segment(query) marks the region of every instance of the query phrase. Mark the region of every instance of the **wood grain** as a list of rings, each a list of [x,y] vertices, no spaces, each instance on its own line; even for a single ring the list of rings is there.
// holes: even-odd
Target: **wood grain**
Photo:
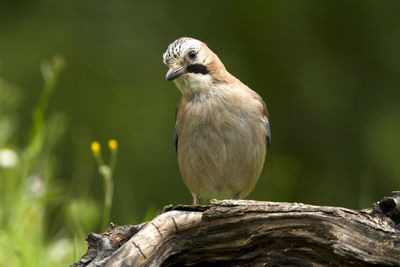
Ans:
[[[151,221],[137,226],[124,226],[130,238],[124,237],[115,241],[112,233],[116,231],[123,232],[119,227],[112,225],[103,235],[91,234],[97,237],[96,241],[89,244],[88,253],[92,249],[91,258],[85,258],[72,266],[226,266],[345,266],[400,266],[400,228],[396,221],[396,211],[400,211],[399,206],[399,196],[395,192],[392,196],[374,204],[373,208],[359,211],[338,207],[318,206],[295,203],[264,202],[248,200],[214,200],[208,206],[186,206],[166,207],[165,211]],[[115,244],[113,247],[106,244]],[[109,252],[104,255],[104,250]]]

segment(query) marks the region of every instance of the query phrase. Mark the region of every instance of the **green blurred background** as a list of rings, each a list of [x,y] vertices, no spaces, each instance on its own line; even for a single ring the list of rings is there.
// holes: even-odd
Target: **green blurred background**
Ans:
[[[173,143],[174,111],[180,94],[173,83],[165,80],[166,67],[162,64],[162,54],[170,43],[179,37],[188,36],[203,40],[220,57],[230,72],[261,95],[267,104],[271,117],[272,143],[262,175],[249,199],[308,203],[319,205],[335,205],[358,209],[370,207],[372,203],[400,187],[400,2],[396,1],[172,1],[100,1],[2,0],[0,4],[0,149],[8,148],[17,153],[18,161],[16,166],[0,168],[0,246],[9,248],[0,253],[0,265],[15,266],[51,266],[72,263],[85,251],[84,235],[91,231],[102,231],[101,222],[103,207],[103,182],[90,149],[91,141],[100,141],[106,162],[109,157],[107,142],[111,137],[119,141],[118,160],[114,175],[114,194],[111,220],[117,224],[135,224],[151,218],[167,204],[191,203],[191,196],[180,177]],[[46,92],[46,66],[59,75],[53,92]],[[32,118],[41,94],[50,97],[48,109],[42,107],[44,116]],[[41,230],[32,239],[32,247],[17,231],[30,228]]]

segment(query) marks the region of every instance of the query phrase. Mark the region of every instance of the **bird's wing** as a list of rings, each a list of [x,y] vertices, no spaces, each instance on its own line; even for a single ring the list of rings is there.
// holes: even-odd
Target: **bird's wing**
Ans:
[[[265,116],[265,118],[267,129],[267,146],[270,147],[271,141],[271,133],[269,120],[267,116]]]
[[[175,119],[176,121],[174,129],[174,143],[176,152],[177,152],[178,146],[178,114],[181,106],[184,105],[184,99],[182,96],[181,98],[177,104],[176,106],[175,113]]]
[[[175,151],[177,152],[178,145],[178,141],[177,126],[177,121],[176,121],[174,129],[174,137]]]
[[[257,94],[259,101],[262,103],[263,107],[263,112],[266,123],[267,130],[266,143],[269,148],[271,144],[271,134],[269,118],[269,114],[265,103],[261,97]]]

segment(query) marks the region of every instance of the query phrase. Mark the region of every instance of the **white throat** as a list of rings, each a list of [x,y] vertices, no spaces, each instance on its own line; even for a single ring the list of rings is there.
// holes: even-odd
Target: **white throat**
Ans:
[[[198,93],[209,90],[209,88],[211,88],[213,80],[211,75],[209,74],[204,74],[206,75],[201,74],[187,73],[175,79],[174,82],[179,90],[181,91],[182,95],[186,97]]]

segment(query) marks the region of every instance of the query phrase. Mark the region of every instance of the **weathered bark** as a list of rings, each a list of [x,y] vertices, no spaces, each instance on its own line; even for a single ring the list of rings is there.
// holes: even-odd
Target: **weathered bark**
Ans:
[[[400,266],[400,193],[394,192],[392,196],[374,204],[372,209],[357,211],[344,208],[307,205],[298,203],[282,203],[245,200],[214,200],[208,206],[185,206],[167,207],[164,212],[151,221],[140,225],[118,227],[112,224],[103,235],[91,234],[87,238],[89,250],[75,266],[178,266],[182,265],[213,266],[279,266],[283,265],[302,266],[368,266],[373,265]]]

